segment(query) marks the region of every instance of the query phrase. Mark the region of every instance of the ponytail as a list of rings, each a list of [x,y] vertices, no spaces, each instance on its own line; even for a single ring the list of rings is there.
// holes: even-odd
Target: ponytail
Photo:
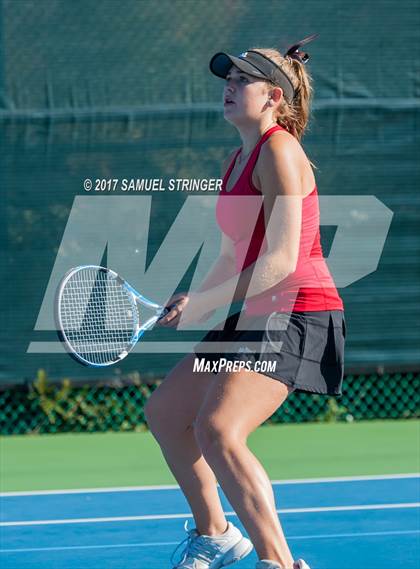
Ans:
[[[284,102],[285,104],[283,109],[279,109],[279,114],[276,121],[280,124],[282,120],[288,129],[300,142],[303,137],[305,131],[309,123],[310,118],[311,104],[313,92],[312,84],[312,80],[305,67],[301,62],[288,56],[285,60],[285,64],[288,65],[291,71],[290,75],[297,80],[293,82],[295,89],[295,96],[291,103]]]
[[[277,110],[277,114],[275,118],[276,122],[290,133],[300,142],[305,132],[308,128],[310,118],[312,97],[313,96],[312,79],[305,66],[304,61],[289,55],[283,56],[277,49],[253,48],[253,51],[257,51],[272,60],[289,78],[294,88],[295,94],[292,101],[288,102],[284,95]],[[316,166],[310,161],[311,166],[316,170]]]

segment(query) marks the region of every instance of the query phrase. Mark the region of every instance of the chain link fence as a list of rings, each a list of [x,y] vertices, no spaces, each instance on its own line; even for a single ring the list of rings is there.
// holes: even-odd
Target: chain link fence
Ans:
[[[144,381],[136,372],[126,379],[107,384],[76,385],[65,379],[60,384],[50,383],[43,370],[39,370],[36,380],[28,385],[13,386],[0,391],[0,435],[6,435],[79,432],[134,431],[142,431],[147,429],[144,413],[145,402],[162,380]],[[375,371],[370,373],[350,373],[345,376],[342,398],[338,398],[300,393],[293,394],[267,422],[278,423],[346,421],[376,419],[406,419],[419,417],[420,399],[420,371],[382,372]]]

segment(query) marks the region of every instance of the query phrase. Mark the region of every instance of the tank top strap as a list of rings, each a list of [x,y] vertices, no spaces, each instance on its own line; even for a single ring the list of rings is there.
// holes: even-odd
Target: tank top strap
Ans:
[[[260,151],[261,147],[270,136],[275,132],[282,130],[286,131],[286,129],[279,125],[275,125],[266,131],[260,139],[253,151],[249,159],[244,172],[244,176],[247,180],[251,176],[258,158]]]
[[[229,178],[232,171],[236,162],[236,160],[241,150],[241,148],[239,148],[235,153],[228,168],[225,173],[223,177],[223,185],[225,185],[227,179]]]

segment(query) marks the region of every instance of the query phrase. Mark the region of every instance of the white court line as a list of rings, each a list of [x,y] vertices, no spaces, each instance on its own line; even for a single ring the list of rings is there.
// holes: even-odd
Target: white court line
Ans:
[[[78,550],[101,549],[127,548],[146,547],[157,547],[178,545],[179,542],[154,542],[149,543],[138,543],[124,544],[102,545],[78,546],[47,547],[43,548],[34,548],[8,549],[0,550],[0,553],[19,553],[32,552]],[[287,540],[324,539],[328,539],[360,537],[367,537],[399,535],[404,535],[419,534],[420,530],[408,530],[404,531],[391,531],[377,532],[355,533],[333,534],[307,535],[288,536]]]
[[[192,513],[184,513],[180,514],[171,514],[149,515],[132,516],[84,518],[45,520],[17,521],[9,522],[1,522],[0,527],[52,525],[91,523],[122,522],[131,521],[162,520],[166,519],[193,518]],[[401,509],[416,508],[420,507],[420,502],[412,503],[381,504],[365,505],[340,506],[326,507],[304,508],[276,509],[277,513],[282,514],[319,513],[330,512],[353,511],[381,510],[390,509]],[[236,512],[225,512],[225,515],[233,516],[237,516]]]
[[[47,495],[70,494],[95,493],[122,492],[162,490],[180,490],[179,485],[148,485],[146,486],[110,487],[98,488],[71,489],[51,490],[0,492],[0,497]],[[298,479],[272,480],[271,483],[275,485],[309,484],[362,481],[387,480],[399,479],[420,478],[420,473],[410,473],[406,474],[372,475],[337,477]]]

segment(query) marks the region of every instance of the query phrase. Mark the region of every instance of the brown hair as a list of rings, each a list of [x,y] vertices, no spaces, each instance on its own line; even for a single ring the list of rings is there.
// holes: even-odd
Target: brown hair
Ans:
[[[281,68],[290,80],[295,90],[295,96],[291,104],[283,97],[278,110],[277,123],[285,128],[300,141],[301,141],[308,124],[310,116],[310,108],[313,91],[312,84],[312,79],[305,67],[300,61],[289,56],[284,57],[280,52],[275,49],[267,48],[252,48],[252,50],[258,52],[272,60],[277,65]]]

